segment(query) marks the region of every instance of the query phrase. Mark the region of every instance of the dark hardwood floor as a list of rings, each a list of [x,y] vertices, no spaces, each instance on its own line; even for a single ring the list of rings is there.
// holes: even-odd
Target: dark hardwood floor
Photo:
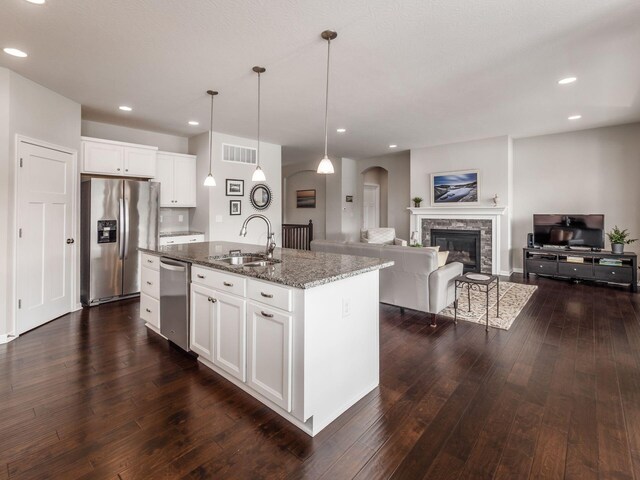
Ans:
[[[640,479],[640,296],[618,289],[534,278],[539,288],[509,331],[485,331],[483,326],[460,321],[457,327],[441,317],[433,330],[426,315],[381,305],[381,384],[376,389],[313,439],[154,334],[148,332],[138,318],[137,300],[102,306],[68,315],[37,329],[0,348],[0,478],[102,479],[223,478],[423,479],[486,478],[605,478]]]

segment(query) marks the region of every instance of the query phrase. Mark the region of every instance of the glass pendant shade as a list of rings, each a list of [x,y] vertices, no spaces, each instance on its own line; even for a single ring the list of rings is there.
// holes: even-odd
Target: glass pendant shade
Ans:
[[[253,173],[252,177],[252,181],[255,182],[261,182],[266,181],[266,177],[264,172],[261,168],[260,166],[257,166]]]
[[[317,169],[317,173],[320,174],[332,174],[334,173],[334,169],[333,165],[331,161],[327,155],[326,154],[319,164]]]
[[[207,177],[205,178],[204,182],[204,186],[210,186],[208,187],[216,186],[216,183],[212,173],[209,173]]]

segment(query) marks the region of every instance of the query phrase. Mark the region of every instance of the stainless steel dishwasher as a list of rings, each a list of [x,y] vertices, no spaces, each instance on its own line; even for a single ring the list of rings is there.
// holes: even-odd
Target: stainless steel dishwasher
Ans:
[[[190,275],[190,264],[163,257],[160,257],[160,317],[161,333],[172,342],[186,351],[189,351],[189,297]]]

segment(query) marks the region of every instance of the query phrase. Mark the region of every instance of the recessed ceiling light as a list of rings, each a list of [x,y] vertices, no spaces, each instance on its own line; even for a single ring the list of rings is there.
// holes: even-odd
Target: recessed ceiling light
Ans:
[[[345,133],[346,131],[346,129],[344,128],[339,128],[335,131],[337,131],[337,133]]]
[[[391,144],[390,143],[389,148],[396,148],[399,146],[396,144]]]
[[[29,56],[24,52],[18,49],[8,47],[3,49],[4,52],[10,55],[17,57],[23,58]]]
[[[188,124],[192,126],[198,126],[199,124],[199,122],[197,121],[189,121]]]
[[[573,115],[568,117],[568,120],[577,120],[582,118],[582,116],[578,114],[577,115]]]
[[[46,0],[25,0],[30,3],[35,4],[41,5],[45,3]]]
[[[123,111],[129,112],[132,111],[132,108],[128,106],[122,105],[123,106],[119,106],[119,109]]]
[[[558,81],[559,84],[564,85],[573,83],[578,79],[575,77],[567,77]]]

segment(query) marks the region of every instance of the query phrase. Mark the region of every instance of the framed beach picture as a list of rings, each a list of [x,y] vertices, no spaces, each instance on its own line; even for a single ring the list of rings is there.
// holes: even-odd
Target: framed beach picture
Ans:
[[[230,200],[230,215],[234,216],[239,215],[241,215],[241,200]]]
[[[226,179],[226,196],[244,196],[244,180],[236,179]]]
[[[316,190],[315,189],[311,190],[296,190],[296,204],[297,208],[316,208]]]
[[[431,174],[431,202],[432,206],[443,206],[462,203],[467,204],[477,204],[479,200],[479,170],[467,170],[461,171],[438,173]]]

